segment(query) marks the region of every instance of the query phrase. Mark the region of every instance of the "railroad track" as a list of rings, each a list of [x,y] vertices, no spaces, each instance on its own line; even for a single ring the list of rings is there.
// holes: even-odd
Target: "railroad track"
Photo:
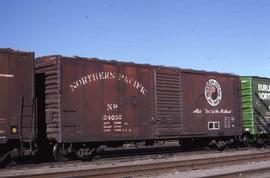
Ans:
[[[207,177],[210,178],[225,178],[242,177],[257,177],[264,178],[262,177],[269,178],[270,172],[270,166],[267,167],[259,168],[258,168],[247,170],[236,171],[227,173],[220,174],[209,176]]]
[[[110,177],[131,177],[144,176],[144,175],[160,173],[172,170],[182,171],[185,170],[194,170],[203,169],[216,166],[221,166],[246,163],[252,161],[252,162],[259,161],[270,160],[270,150],[247,150],[245,151],[239,151],[224,153],[215,153],[211,154],[195,155],[179,157],[174,157],[163,159],[139,160],[139,161],[112,163],[108,164],[100,165],[91,164],[91,162],[84,163],[80,165],[65,165],[53,167],[48,166],[47,168],[39,167],[31,169],[19,170],[4,170],[0,172],[0,177],[6,178],[9,177],[18,177],[16,178],[24,177],[39,178],[44,177],[48,178],[55,177],[93,177],[97,178]],[[264,168],[264,171],[270,170],[270,164],[269,167]],[[235,172],[235,175],[240,173]],[[233,176],[232,175],[228,175],[227,177]],[[225,174],[222,176],[226,177]]]

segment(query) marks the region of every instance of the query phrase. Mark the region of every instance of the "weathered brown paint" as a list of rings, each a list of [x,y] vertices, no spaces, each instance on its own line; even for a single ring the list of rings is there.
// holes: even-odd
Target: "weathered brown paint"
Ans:
[[[186,71],[182,71],[181,75],[182,81],[182,123],[183,135],[213,136],[226,136],[241,135],[241,116],[239,99],[240,95],[240,81],[239,77],[234,75],[213,73],[202,72]],[[207,101],[206,94],[206,86],[209,80],[216,81],[220,87],[221,98],[216,100],[220,103],[216,105],[213,103]],[[209,130],[208,126],[208,122],[220,122],[220,128],[218,129]],[[209,89],[214,86],[209,86],[208,90]],[[215,98],[219,98],[216,95]]]
[[[153,69],[149,67],[123,63],[103,61],[91,59],[81,59],[67,58],[58,56],[52,57],[44,57],[37,60],[36,68],[38,73],[44,72],[46,77],[46,94],[47,100],[46,116],[48,125],[47,130],[51,139],[55,139],[60,142],[79,142],[92,141],[119,140],[128,139],[126,140],[147,139],[153,138],[155,130],[155,125],[153,121],[154,117],[154,110]],[[49,84],[51,80],[48,76],[49,66],[45,67],[47,63],[53,63],[54,68],[58,70],[58,81],[54,89],[59,91],[53,96],[48,92]],[[55,110],[48,109],[50,96],[52,100],[58,101]],[[55,113],[60,116],[59,119],[52,121]],[[53,130],[48,128],[53,123],[57,124]]]
[[[94,59],[80,58],[68,58],[60,56],[50,56],[37,59],[36,72],[45,74],[46,111],[47,133],[49,139],[53,139],[59,142],[92,142],[158,139],[164,138],[201,137],[229,136],[241,134],[239,93],[240,81],[238,76],[227,74],[222,74],[210,72],[187,70],[157,66],[143,65],[113,61],[106,61]],[[221,89],[223,97],[219,100],[212,101],[215,106],[211,106],[205,95],[206,82],[210,79],[216,80]],[[219,130],[208,130],[208,122],[219,122],[220,126]],[[224,124],[226,117],[228,120],[226,129]],[[209,86],[209,90],[213,91],[213,87]],[[217,112],[212,114],[207,112]]]
[[[181,69],[175,68],[157,67],[155,81],[156,98],[157,130],[157,135],[160,137],[176,136],[187,137],[207,137],[224,136],[241,135],[241,115],[239,99],[240,95],[240,83],[239,76],[228,74],[224,74],[213,72],[198,71]],[[211,79],[217,81],[220,86],[222,95],[221,99],[216,106],[212,106],[207,100],[205,93],[206,82]],[[220,129],[209,130],[208,126],[208,122],[219,122],[220,126]],[[227,124],[225,129],[225,119]]]
[[[23,141],[31,141],[35,135],[34,104],[33,106],[34,96],[34,69],[33,67],[34,53],[28,52],[22,52],[16,51],[9,49],[0,49],[0,91],[1,95],[0,106],[0,143],[4,143],[10,139],[17,139]],[[11,134],[11,127],[16,127],[19,131],[15,134]]]

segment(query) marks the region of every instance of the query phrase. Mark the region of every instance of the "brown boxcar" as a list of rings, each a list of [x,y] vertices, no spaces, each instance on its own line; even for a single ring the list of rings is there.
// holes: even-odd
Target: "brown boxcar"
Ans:
[[[45,81],[44,90],[46,94],[45,107],[46,112],[47,134],[48,138],[56,140],[59,142],[79,142],[119,140],[127,140],[150,139],[155,136],[155,116],[154,95],[153,91],[154,83],[153,79],[154,77],[153,68],[146,66],[142,66],[113,62],[109,62],[92,59],[67,58],[58,56],[39,58],[36,63],[36,69],[37,73],[44,73]]]
[[[231,136],[237,136],[241,135],[241,120],[240,95],[240,81],[239,76],[228,74],[224,74],[212,72],[198,71],[181,69],[161,68],[156,68],[154,72],[156,76],[155,80],[156,82],[155,91],[157,134],[161,136],[177,135],[183,138],[188,137],[218,137],[222,136],[226,137]]]
[[[93,143],[103,144],[116,142],[157,140],[162,139],[178,139],[204,137],[232,137],[241,135],[240,108],[240,78],[235,75],[210,72],[187,70],[159,66],[143,65],[113,61],[81,58],[70,58],[59,56],[48,56],[37,59],[36,66],[36,71],[44,85],[39,91],[45,94],[45,104],[46,132],[48,139],[60,143]]]
[[[34,53],[30,52],[22,52],[16,51],[9,49],[0,49],[0,91],[1,95],[0,106],[0,145],[1,155],[20,145],[19,143],[30,143],[24,145],[26,149],[30,148],[30,144],[35,137],[35,120],[34,97]],[[24,151],[24,148],[19,147],[19,151]]]

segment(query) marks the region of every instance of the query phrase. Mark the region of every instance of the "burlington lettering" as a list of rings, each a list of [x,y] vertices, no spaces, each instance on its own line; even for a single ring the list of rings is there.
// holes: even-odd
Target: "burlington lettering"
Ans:
[[[258,95],[261,100],[270,100],[270,85],[264,84],[258,84]]]

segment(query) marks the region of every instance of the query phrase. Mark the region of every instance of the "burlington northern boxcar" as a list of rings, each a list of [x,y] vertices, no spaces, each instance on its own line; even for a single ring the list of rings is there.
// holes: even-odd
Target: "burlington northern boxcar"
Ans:
[[[43,125],[44,137],[51,143],[55,144],[53,149],[54,157],[58,160],[66,160],[69,154],[74,154],[81,158],[92,155],[101,145],[112,146],[120,146],[127,142],[144,142],[151,145],[158,140],[164,140],[177,139],[183,145],[188,144],[198,137],[202,141],[214,143],[218,145],[241,135],[242,128],[241,121],[240,82],[239,76],[212,72],[188,70],[159,66],[155,66],[85,58],[73,58],[58,56],[47,56],[36,59],[36,80],[39,85],[37,92],[40,110],[45,112],[39,118],[47,123]]]
[[[16,51],[9,49],[0,49],[0,91],[1,95],[0,104],[0,163],[5,159],[9,157],[16,157],[20,155],[31,155],[35,153],[34,148],[33,141],[36,137],[35,123],[36,123],[35,117],[34,84],[34,53],[30,52],[22,52]]]
[[[242,104],[243,118],[244,140],[246,142],[251,142],[255,141],[258,143],[262,143],[265,138],[269,137],[270,131],[270,78],[254,77],[241,77],[242,89]]]

